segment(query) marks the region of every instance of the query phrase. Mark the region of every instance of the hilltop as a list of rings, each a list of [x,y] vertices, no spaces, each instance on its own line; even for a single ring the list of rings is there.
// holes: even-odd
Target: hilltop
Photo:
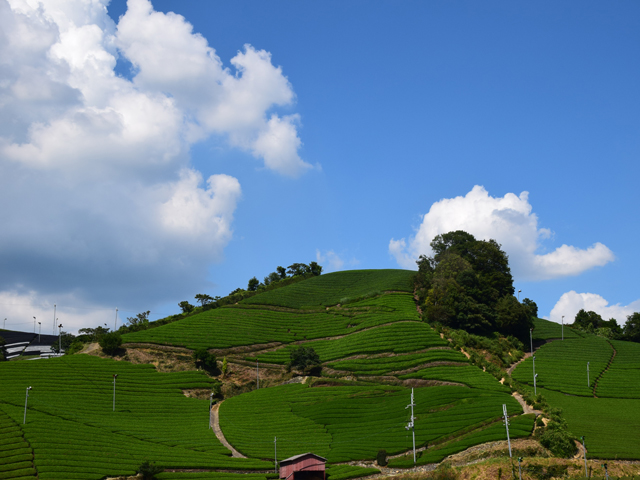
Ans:
[[[34,362],[5,362],[0,365],[0,421],[8,433],[3,437],[1,471],[13,478],[67,478],[101,479],[106,475],[130,475],[146,459],[170,469],[157,478],[268,479],[276,447],[278,459],[310,451],[329,459],[330,480],[339,480],[376,473],[387,462],[393,468],[413,468],[409,405],[413,390],[417,464],[427,466],[488,442],[504,442],[503,405],[510,419],[510,439],[531,438],[533,443],[513,443],[514,455],[550,455],[537,442],[549,421],[564,425],[573,435],[587,435],[589,452],[604,458],[639,458],[640,446],[631,429],[640,404],[640,391],[625,387],[624,381],[638,374],[639,345],[608,340],[564,327],[564,342],[560,325],[540,319],[533,321],[538,397],[531,392],[532,360],[526,356],[527,346],[512,336],[482,336],[425,322],[414,292],[414,272],[401,270],[365,270],[330,273],[306,278],[207,310],[202,309],[152,328],[123,334],[123,347],[112,359],[93,348],[93,352]],[[299,347],[312,348],[320,359],[313,376],[288,364]],[[197,369],[192,353],[202,348],[218,359],[216,368]],[[519,391],[530,402],[526,408],[545,412],[536,421],[536,415],[526,412],[514,392]],[[582,363],[589,361],[593,378],[581,380]],[[31,385],[26,422],[23,426],[25,387]],[[480,449],[486,455],[505,455],[505,449]],[[218,402],[210,419],[206,418],[209,402]],[[185,470],[200,469],[197,478]],[[565,410],[559,417],[555,407],[560,405]],[[623,439],[614,442],[616,431]]]

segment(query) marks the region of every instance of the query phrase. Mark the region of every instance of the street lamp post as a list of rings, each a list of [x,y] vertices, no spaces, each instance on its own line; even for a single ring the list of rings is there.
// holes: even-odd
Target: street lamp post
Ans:
[[[537,378],[538,374],[534,374],[534,395],[538,396],[537,395]]]
[[[54,313],[53,320],[54,318],[53,329],[53,335],[55,335],[55,327],[58,319],[56,317],[56,304],[54,304]]]
[[[532,338],[532,334],[533,328],[530,328],[530,344],[531,354],[533,357],[533,353]]]
[[[26,392],[25,405],[24,413],[23,424],[27,423],[26,422],[26,416],[27,406],[29,395],[29,391],[33,388],[30,386],[26,388]]]
[[[36,318],[35,316],[33,317],[34,321],[34,333],[35,335],[36,327]]]
[[[519,296],[522,291],[522,290],[519,289],[518,292],[518,302],[519,300]]]
[[[41,341],[41,322],[38,322],[39,334],[39,338],[38,342],[40,345]]]
[[[61,330],[63,327],[63,325],[61,324],[58,325],[59,331],[59,350],[58,354],[60,355],[62,354],[61,343]]]
[[[114,331],[118,330],[117,329],[118,312],[118,308],[116,306],[115,313],[115,320]]]
[[[113,410],[115,413],[115,404],[116,386],[116,380],[118,376],[118,374],[113,374]]]

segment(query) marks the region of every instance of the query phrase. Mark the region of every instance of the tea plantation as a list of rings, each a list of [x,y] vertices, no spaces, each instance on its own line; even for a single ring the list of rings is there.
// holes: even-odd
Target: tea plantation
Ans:
[[[385,449],[390,455],[411,449],[411,435],[404,429],[410,412],[405,408],[410,402],[410,389],[390,386],[311,388],[301,383],[259,390],[226,400],[220,407],[220,423],[226,437],[238,450],[251,457],[268,458],[273,456],[274,436],[278,438],[278,451],[285,457],[304,451],[312,451],[327,458],[331,463],[362,459],[373,459],[379,449]],[[506,403],[510,415],[521,413],[522,409],[515,399],[508,394],[458,387],[426,387],[415,389],[416,441],[418,445],[431,444],[460,432],[498,420],[502,414],[502,405]]]

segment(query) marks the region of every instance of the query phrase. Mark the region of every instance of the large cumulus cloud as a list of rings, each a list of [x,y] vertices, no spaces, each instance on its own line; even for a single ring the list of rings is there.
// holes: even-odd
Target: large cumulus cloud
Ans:
[[[475,186],[468,194],[450,199],[443,199],[434,203],[424,216],[415,236],[408,239],[391,240],[388,249],[400,265],[406,268],[416,268],[415,261],[421,254],[431,255],[430,243],[436,235],[455,230],[465,230],[479,239],[494,239],[499,242],[509,256],[510,264],[514,275],[521,280],[541,280],[576,275],[597,266],[602,266],[614,259],[614,255],[609,248],[598,242],[584,249],[564,244],[550,253],[538,253],[544,239],[551,237],[551,230],[538,227],[538,219],[528,200],[528,192],[522,192],[519,196],[509,192],[503,197],[493,197],[481,186]]]
[[[0,194],[2,226],[0,233],[0,291],[11,305],[22,305],[23,316],[63,298],[90,311],[93,306],[153,303],[203,284],[209,263],[219,260],[232,235],[233,216],[242,191],[237,179],[220,173],[206,179],[190,166],[189,149],[192,144],[214,134],[259,160],[275,173],[295,178],[312,167],[299,157],[298,115],[280,115],[273,109],[294,104],[294,90],[280,68],[272,64],[270,53],[245,45],[226,68],[215,52],[181,15],[156,12],[148,0],[128,0],[127,11],[116,25],[107,14],[108,0],[0,0]],[[130,80],[114,73],[119,56],[131,62],[134,72]]]

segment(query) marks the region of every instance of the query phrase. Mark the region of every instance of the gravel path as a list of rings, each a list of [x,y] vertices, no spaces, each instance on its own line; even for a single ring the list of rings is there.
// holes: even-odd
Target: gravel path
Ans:
[[[215,404],[212,408],[211,415],[211,426],[213,429],[216,436],[224,446],[232,452],[232,457],[237,458],[248,458],[239,452],[227,441],[222,432],[220,428],[219,421],[219,416],[218,412],[221,402]]]

